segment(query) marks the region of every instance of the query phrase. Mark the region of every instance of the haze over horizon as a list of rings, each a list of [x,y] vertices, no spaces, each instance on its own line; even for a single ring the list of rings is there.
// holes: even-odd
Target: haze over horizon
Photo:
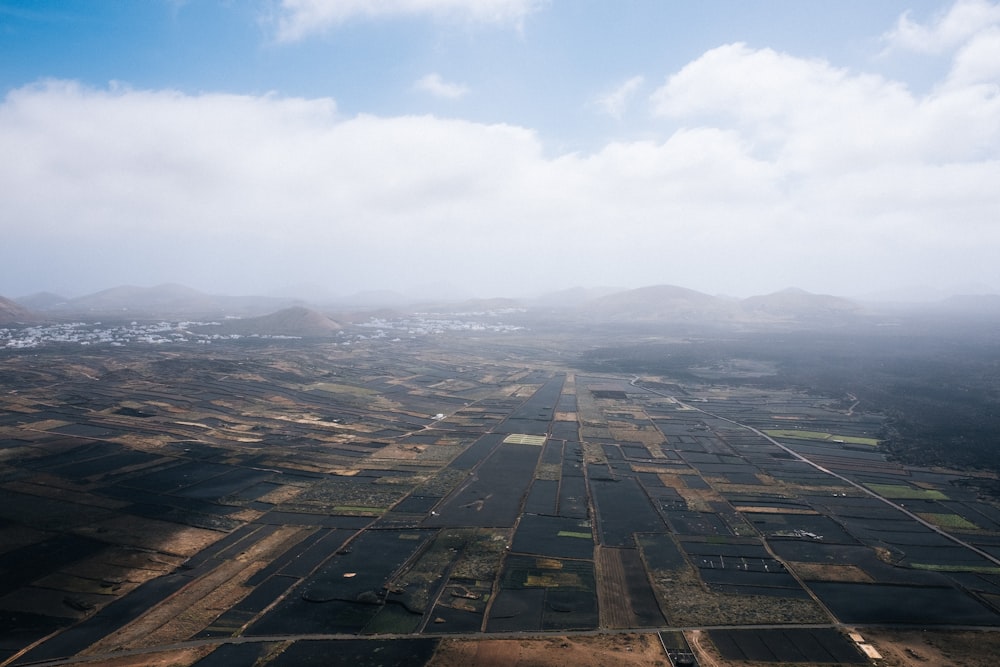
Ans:
[[[270,294],[293,285],[314,285],[339,295],[371,290],[449,289],[478,296],[521,296],[577,286],[675,284],[708,293],[742,297],[796,287],[815,292],[857,297],[917,285],[1000,288],[1000,3],[985,0],[810,3],[782,0],[762,7],[730,0],[685,4],[640,1],[627,5],[530,0],[403,0],[387,3],[263,0],[241,3],[158,0],[142,3],[0,1],[0,149],[7,158],[0,166],[0,295],[14,297],[47,290],[71,297],[123,284],[181,283],[209,293]]]

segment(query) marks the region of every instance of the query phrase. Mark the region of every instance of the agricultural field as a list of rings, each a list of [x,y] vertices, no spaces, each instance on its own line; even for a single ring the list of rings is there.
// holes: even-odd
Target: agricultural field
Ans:
[[[900,627],[977,636],[1000,626],[1000,509],[973,481],[990,473],[905,464],[881,445],[890,426],[886,415],[839,395],[776,385],[772,373],[746,373],[748,361],[690,374],[617,370],[560,351],[586,345],[584,334],[571,346],[563,334],[510,337],[480,333],[414,340],[372,340],[347,346],[303,341],[232,342],[207,349],[186,346],[50,349],[3,353],[0,380],[0,665],[27,665],[62,659],[118,664],[312,664],[335,649],[344,664],[423,664],[599,664],[610,655],[623,664],[672,664],[689,656],[704,665],[871,664],[879,650],[908,665],[894,638]],[[868,639],[852,637],[852,628],[886,628]]]

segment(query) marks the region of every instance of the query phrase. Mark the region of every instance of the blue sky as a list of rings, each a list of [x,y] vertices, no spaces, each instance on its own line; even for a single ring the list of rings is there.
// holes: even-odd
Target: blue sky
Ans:
[[[578,285],[678,284],[709,292],[750,295],[795,285],[813,291],[857,295],[925,284],[972,289],[1000,286],[1000,168],[1000,5],[986,0],[935,1],[603,2],[556,0],[276,0],[253,2],[194,0],[0,2],[0,189],[7,193],[0,202],[0,295],[19,296],[46,289],[72,295],[116,285],[178,282],[216,293],[272,292],[307,283],[339,295],[372,288],[414,292],[441,289],[482,296],[536,293]]]

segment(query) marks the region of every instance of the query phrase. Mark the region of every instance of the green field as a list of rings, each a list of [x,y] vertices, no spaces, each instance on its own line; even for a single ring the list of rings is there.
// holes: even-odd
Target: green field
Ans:
[[[945,513],[917,513],[917,515],[930,523],[945,529],[978,530],[978,526],[957,514]]]
[[[990,566],[957,565],[947,564],[936,564],[914,563],[910,565],[913,569],[934,571],[939,572],[968,572],[980,574],[1000,574],[1000,567]]]
[[[876,447],[879,443],[878,439],[856,436],[850,436],[833,434],[822,432],[793,429],[772,429],[763,431],[766,435],[776,438],[782,438],[825,441],[847,444],[855,444]]]
[[[943,492],[936,490],[916,488],[908,485],[880,484],[871,483],[864,486],[881,496],[891,499],[910,499],[933,500],[947,500],[948,498]]]

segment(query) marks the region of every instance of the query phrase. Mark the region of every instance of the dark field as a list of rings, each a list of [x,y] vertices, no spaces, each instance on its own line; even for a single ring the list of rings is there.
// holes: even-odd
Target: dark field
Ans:
[[[864,664],[868,660],[840,624],[932,629],[1000,628],[1000,509],[990,494],[1000,465],[975,434],[991,432],[992,417],[957,406],[945,453],[926,453],[952,405],[990,381],[981,371],[945,394],[926,389],[944,364],[951,380],[991,353],[990,342],[966,346],[964,357],[930,339],[920,348],[895,351],[885,334],[872,334],[849,355],[830,337],[691,337],[673,342],[649,342],[647,332],[620,331],[613,339],[603,333],[529,334],[488,340],[457,334],[435,339],[366,342],[351,346],[291,341],[172,347],[2,352],[0,444],[0,664],[23,665],[62,658],[94,658],[169,646],[197,650],[182,664],[433,664],[442,637],[499,637],[510,633],[663,632],[681,644],[676,628],[712,628],[701,640],[717,661]],[[760,357],[768,373],[726,375],[745,366],[725,360]],[[879,357],[886,361],[874,371],[858,365]]]

